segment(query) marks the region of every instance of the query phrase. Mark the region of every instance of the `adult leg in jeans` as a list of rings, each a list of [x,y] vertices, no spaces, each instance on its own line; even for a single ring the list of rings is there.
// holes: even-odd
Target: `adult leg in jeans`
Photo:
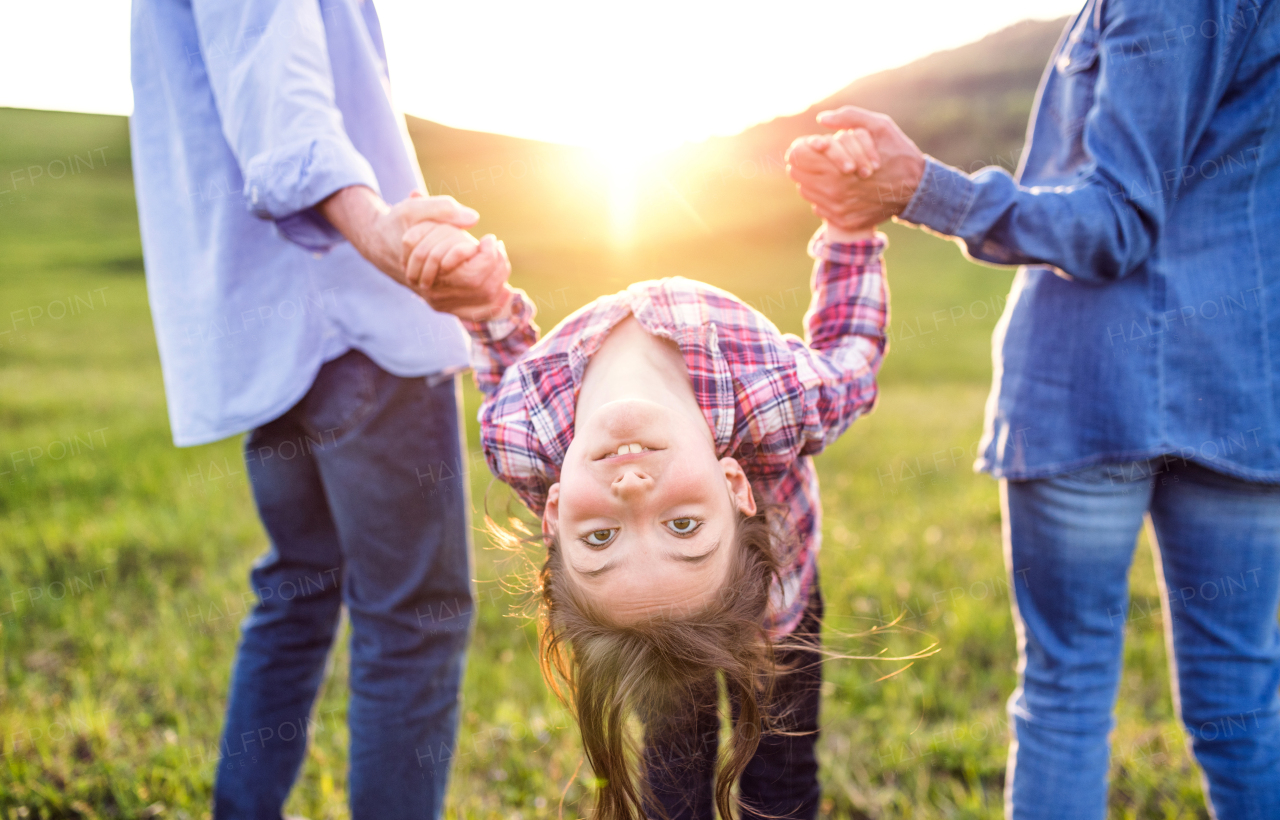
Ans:
[[[1028,481],[1008,481],[1001,484],[1004,511],[1006,560],[1011,574],[1019,655],[1019,686],[1008,702],[1013,736],[1006,787],[1006,816],[1016,819],[1102,820],[1106,813],[1109,736],[1122,662],[1123,633],[1128,603],[1128,570],[1151,492],[1148,471],[1117,466],[1094,467],[1071,475]]]
[[[241,626],[241,638],[232,678],[214,793],[214,816],[220,820],[277,820],[304,758],[312,710],[341,611],[342,554],[308,433],[298,421],[296,407],[282,417],[252,431],[245,441],[246,466],[257,508],[270,542],[269,551],[255,564],[250,575],[252,593],[260,600]],[[326,436],[326,443],[345,431],[340,424]]]
[[[1179,463],[1157,478],[1151,512],[1166,593],[1165,620],[1171,641],[1176,700],[1207,783],[1207,793],[1216,816],[1226,820],[1257,820],[1280,817],[1280,629],[1277,624],[1277,608],[1280,604],[1280,487],[1246,483],[1191,464]]]
[[[343,593],[351,624],[350,767],[349,796],[353,820],[418,820],[441,815],[457,728],[458,696],[472,617],[469,548],[469,501],[456,379],[432,386],[423,378],[405,379],[389,375],[360,354],[351,354],[367,382],[368,410],[352,433],[318,455],[321,475],[344,553],[346,573]],[[322,405],[307,413],[308,424],[317,435],[334,424]]]
[[[423,379],[402,379],[386,373],[360,353],[352,352],[324,366],[306,398],[286,416],[303,431],[329,519],[325,527],[335,535],[344,569],[342,599],[349,609],[352,627],[349,790],[353,818],[431,818],[440,814],[456,732],[458,691],[471,616],[467,493],[454,380],[433,387]],[[266,642],[259,654],[267,660],[246,667],[252,674],[241,675],[238,660],[235,687],[245,701],[269,702],[295,683],[282,675],[274,643]],[[221,815],[228,817],[280,817],[278,802],[274,808]],[[298,766],[272,773],[274,779],[290,774],[279,790],[281,804]],[[296,452],[280,442],[274,460],[292,462]],[[262,723],[269,708],[259,706],[250,722]],[[229,709],[227,737],[236,737]],[[255,477],[255,496],[262,492]]]

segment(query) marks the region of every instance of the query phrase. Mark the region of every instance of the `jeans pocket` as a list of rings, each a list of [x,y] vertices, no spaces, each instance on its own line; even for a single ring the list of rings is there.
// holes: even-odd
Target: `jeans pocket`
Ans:
[[[376,408],[378,399],[377,382],[382,370],[364,354],[353,350],[323,365],[302,403],[297,418],[309,437],[313,437],[323,443],[334,443],[361,424]]]

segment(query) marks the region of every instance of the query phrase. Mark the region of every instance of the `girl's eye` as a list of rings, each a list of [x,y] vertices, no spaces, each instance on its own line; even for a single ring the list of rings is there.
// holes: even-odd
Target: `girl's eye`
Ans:
[[[616,529],[602,529],[588,533],[582,540],[589,546],[595,548],[600,548],[605,546],[612,541],[617,531]]]
[[[666,522],[668,529],[678,536],[689,536],[696,532],[702,526],[702,522],[697,519],[691,518],[677,518]]]

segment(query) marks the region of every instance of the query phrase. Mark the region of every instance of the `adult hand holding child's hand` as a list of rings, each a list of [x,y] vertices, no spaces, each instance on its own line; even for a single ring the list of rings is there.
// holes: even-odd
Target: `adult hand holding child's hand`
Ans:
[[[478,241],[462,228],[474,225],[480,215],[448,196],[427,197],[416,191],[395,206],[387,205],[375,191],[363,186],[353,186],[339,191],[320,204],[321,213],[370,261],[394,279],[418,292],[434,309],[466,319],[488,319],[499,314],[509,303],[511,290],[506,284],[511,269],[503,246],[491,234]]]
[[[788,174],[797,183],[801,196],[812,204],[814,212],[834,228],[850,231],[864,230],[901,213],[919,184],[925,165],[924,154],[888,116],[845,105],[841,109],[819,113],[818,122],[826,127],[839,129],[835,135],[802,137],[796,140],[787,152]]]
[[[405,232],[411,227],[423,224],[440,228],[455,236],[464,232],[460,229],[474,225],[479,217],[477,212],[448,196],[425,196],[415,191],[396,205],[388,205],[373,189],[360,185],[343,188],[319,204],[319,210],[352,244],[362,256],[397,281],[406,284],[405,263],[413,246],[404,241]]]
[[[465,231],[450,232],[450,226],[431,223],[422,223],[409,229],[404,236],[405,244],[413,246],[406,263],[407,284],[414,289],[435,309],[468,320],[488,320],[502,313],[510,301],[512,290],[507,284],[511,271],[504,244],[490,233],[478,241]]]

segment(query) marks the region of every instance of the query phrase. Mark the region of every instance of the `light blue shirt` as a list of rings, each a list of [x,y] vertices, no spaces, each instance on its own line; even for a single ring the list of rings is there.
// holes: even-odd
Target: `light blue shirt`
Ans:
[[[1022,265],[994,337],[994,379],[978,467],[1007,479],[1030,479],[1070,472],[1098,463],[1136,461],[1168,455],[1249,481],[1280,483],[1280,115],[1280,0],[1089,0],[1067,28],[1043,77],[1018,178],[992,167],[971,176],[932,160],[902,219],[960,239],[973,257],[998,264]]]
[[[392,105],[382,37],[373,2],[354,0],[134,0],[132,9],[133,163],[148,289],[176,445],[203,444],[258,426],[282,414],[305,395],[322,363],[357,348],[389,372],[406,377],[452,372],[467,366],[466,335],[454,318],[439,313],[363,259],[313,207],[347,185],[367,185],[392,204],[425,187],[403,121]]]

